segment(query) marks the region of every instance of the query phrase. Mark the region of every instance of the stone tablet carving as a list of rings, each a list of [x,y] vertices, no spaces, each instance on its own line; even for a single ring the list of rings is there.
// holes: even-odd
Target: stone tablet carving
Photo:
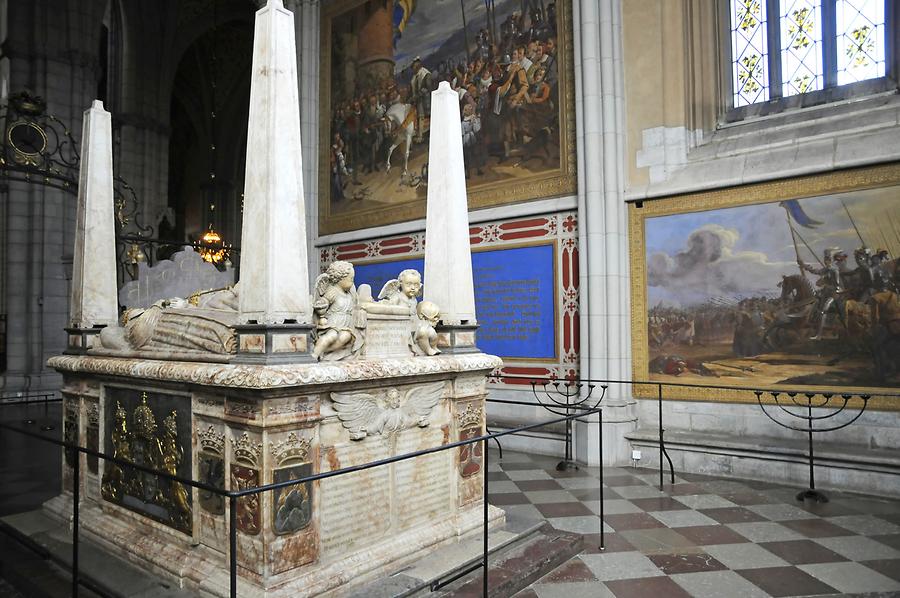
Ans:
[[[414,426],[427,427],[430,423],[430,416],[433,408],[442,397],[444,383],[438,382],[415,386],[402,395],[396,388],[390,388],[383,398],[367,393],[330,393],[334,408],[343,425],[350,433],[350,440],[360,440],[371,434],[394,435],[400,431]]]
[[[140,307],[147,308],[158,301],[176,297],[188,297],[199,291],[210,289],[221,289],[234,284],[234,270],[229,267],[224,271],[220,271],[213,265],[207,262],[190,246],[185,246],[182,250],[175,253],[170,260],[162,260],[151,267],[142,262],[138,264],[138,275],[137,280],[126,283],[119,292],[119,303],[128,308]]]

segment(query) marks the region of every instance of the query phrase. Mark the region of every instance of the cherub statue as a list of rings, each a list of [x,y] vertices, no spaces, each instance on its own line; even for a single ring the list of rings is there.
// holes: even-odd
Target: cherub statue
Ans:
[[[413,333],[413,348],[414,352],[430,356],[436,355],[440,353],[436,346],[437,334],[435,330],[440,314],[440,309],[436,304],[430,301],[423,301],[416,306],[416,312],[420,322]]]
[[[364,326],[363,313],[358,310],[357,294],[354,284],[354,269],[351,263],[343,261],[335,261],[317,278],[315,287],[316,297],[313,308],[317,320],[314,333],[315,343],[312,355],[317,359],[339,360],[360,350],[364,340],[361,331]]]
[[[413,269],[406,269],[401,272],[397,279],[393,279],[385,283],[378,297],[379,300],[388,304],[405,306],[409,308],[411,314],[416,313],[417,297],[421,296],[422,288],[421,276],[419,272]]]

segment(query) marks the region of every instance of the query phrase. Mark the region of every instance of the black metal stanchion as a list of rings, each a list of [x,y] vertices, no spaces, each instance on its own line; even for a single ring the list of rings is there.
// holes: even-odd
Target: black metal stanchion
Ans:
[[[229,496],[229,503],[230,507],[229,518],[229,548],[230,552],[229,556],[230,586],[230,594],[231,598],[237,598],[237,497],[233,496]]]
[[[80,452],[74,449],[65,448],[66,451],[70,450],[74,453],[73,466],[73,520],[72,543],[72,597],[77,598],[79,589],[79,513],[80,491],[80,464],[81,456]]]
[[[658,417],[659,451],[659,488],[662,492],[664,481],[663,483],[664,467],[663,458],[667,459],[670,469],[670,483],[674,484],[674,468],[671,460],[665,447],[664,437],[663,416],[663,411],[662,398],[663,400],[662,384],[658,384]]]
[[[488,561],[489,543],[488,518],[489,501],[488,500],[489,491],[488,452],[488,443],[486,438],[482,442],[482,448],[484,456],[483,487],[483,550],[482,561],[483,575],[482,588],[484,597],[488,597],[489,575]]]
[[[816,489],[815,483],[813,434],[835,431],[851,425],[863,414],[867,407],[870,395],[841,394],[842,404],[833,407],[829,404],[836,395],[829,393],[770,392],[776,405],[784,413],[791,417],[805,421],[805,427],[792,426],[789,420],[783,422],[768,412],[762,400],[763,391],[754,391],[761,409],[768,418],[780,426],[792,430],[807,433],[808,444],[809,487],[796,495],[797,501],[804,501],[808,499],[822,503],[828,502],[828,497]],[[836,425],[820,424],[817,428],[816,424],[836,417],[845,410],[850,400],[857,396],[864,402],[858,412],[847,421]],[[805,413],[792,411],[779,402],[779,397],[783,394],[790,398],[792,405],[801,408]],[[813,415],[813,408],[833,410],[821,415]],[[800,393],[807,398],[805,404],[798,402],[797,397]],[[816,402],[812,400],[818,396],[822,396],[821,401]]]
[[[55,429],[55,426],[52,425],[49,420],[49,408],[48,397],[49,395],[45,393],[43,397],[44,417],[45,423],[39,428],[43,431],[51,431]]]
[[[604,499],[604,490],[603,437],[603,427],[602,409],[598,413],[598,455],[600,491],[599,495],[600,521],[600,551],[605,550],[605,528]]]

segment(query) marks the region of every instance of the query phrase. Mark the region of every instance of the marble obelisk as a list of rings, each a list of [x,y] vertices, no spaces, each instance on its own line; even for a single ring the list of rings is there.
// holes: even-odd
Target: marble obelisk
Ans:
[[[429,147],[424,280],[424,300],[436,303],[441,309],[441,326],[439,330],[439,345],[447,352],[476,352],[475,343],[476,318],[473,281],[461,122],[458,94],[452,90],[447,82],[442,82],[432,94]]]
[[[117,325],[118,318],[116,255],[111,120],[111,114],[104,109],[102,101],[94,100],[92,106],[84,112],[83,123],[76,223],[75,246],[70,302],[70,322],[67,352],[83,352],[91,347],[96,336],[103,327]]]
[[[308,353],[311,309],[308,269],[305,208],[302,172],[300,123],[295,40],[294,14],[284,8],[282,0],[271,0],[256,13],[253,49],[240,264],[239,323],[239,361],[302,361]]]

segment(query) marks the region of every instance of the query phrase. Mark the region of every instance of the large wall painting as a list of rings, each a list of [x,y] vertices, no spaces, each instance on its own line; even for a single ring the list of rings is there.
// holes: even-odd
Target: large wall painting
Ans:
[[[792,389],[832,388],[871,392],[900,386],[900,259],[900,167],[886,166],[803,178],[644,203],[643,208],[631,207],[634,365],[636,379],[704,385]],[[684,398],[755,399],[753,394],[672,388],[668,395],[683,394]],[[899,407],[886,398],[876,405]]]
[[[444,80],[459,93],[470,207],[480,207],[575,193],[574,81],[572,67],[571,3],[567,2],[522,2],[518,0],[461,0],[338,0],[323,7],[320,125],[320,232],[326,234],[424,217],[426,195],[430,94]]]

